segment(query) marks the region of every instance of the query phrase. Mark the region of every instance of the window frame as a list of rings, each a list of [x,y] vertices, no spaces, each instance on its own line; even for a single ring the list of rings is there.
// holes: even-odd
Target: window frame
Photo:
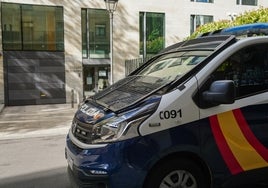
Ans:
[[[5,11],[5,6],[16,6],[19,14],[12,13],[11,18],[19,15],[19,24],[17,27],[20,29],[13,31],[11,28],[9,32],[19,32],[20,38],[18,42],[13,43],[13,47],[8,47],[8,42],[10,43],[14,42],[13,34],[11,33],[11,40],[7,40],[8,33],[3,33],[3,50],[14,51],[14,50],[23,51],[60,51],[60,52],[64,51],[64,23],[63,6],[38,5],[30,4],[20,4],[16,3],[2,2],[1,11],[1,15],[2,23],[5,23],[4,19],[7,18],[8,23],[8,15],[3,15]],[[47,17],[49,17],[49,13],[46,9],[50,8],[54,14],[55,19],[52,24],[48,24],[51,26],[46,26],[44,31],[39,29],[38,33],[39,32],[43,32],[43,37],[38,39],[33,37],[35,36],[33,32],[37,32],[33,28],[38,28],[32,23],[34,22],[26,21],[25,22],[26,18],[24,15],[27,7],[42,8],[45,12]],[[29,8],[30,17],[39,11],[32,11]],[[2,31],[5,31],[6,27],[5,24],[2,24]],[[26,34],[27,30],[32,32],[32,34]],[[56,16],[60,15],[60,19],[56,20]],[[27,48],[26,45],[28,42],[31,46]],[[30,40],[25,40],[26,35]],[[56,12],[60,9],[60,13]],[[49,30],[53,28],[55,30]],[[41,43],[41,38],[43,40]]]

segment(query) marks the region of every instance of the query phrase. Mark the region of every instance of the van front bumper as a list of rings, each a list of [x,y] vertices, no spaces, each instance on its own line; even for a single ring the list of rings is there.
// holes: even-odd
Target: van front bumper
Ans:
[[[69,180],[71,184],[72,188],[108,188],[108,176],[106,175],[101,175],[103,176],[97,175],[99,176],[90,175],[92,176],[88,176],[80,175],[84,173],[75,167],[74,166],[72,170],[69,165],[67,170],[69,179]],[[84,178],[80,179],[79,178],[77,178],[82,176]]]
[[[127,141],[108,144],[105,147],[89,149],[83,149],[79,148],[72,142],[68,136],[67,136],[65,152],[65,156],[68,162],[68,173],[70,181],[73,187],[78,188],[127,188],[125,187],[131,188],[142,187],[142,185],[146,175],[146,170],[142,167],[144,161],[140,159],[144,157],[140,154],[139,157],[133,157],[133,152],[136,153],[131,148],[133,143],[135,145],[137,139],[134,139]],[[144,151],[142,155],[147,155]],[[138,165],[141,164],[142,166]]]

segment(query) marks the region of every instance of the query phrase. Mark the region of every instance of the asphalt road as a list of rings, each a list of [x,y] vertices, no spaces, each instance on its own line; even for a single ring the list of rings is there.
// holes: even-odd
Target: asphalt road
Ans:
[[[45,171],[28,174],[17,176],[15,176],[3,179],[0,180],[0,187],[3,188],[71,188],[67,175],[66,169],[67,168],[63,167],[61,168],[53,169]]]
[[[1,140],[0,143],[1,152],[0,159],[0,188],[71,188],[68,178],[67,173],[67,163],[64,157],[65,135],[58,136],[51,136],[35,138],[28,138],[12,140]]]

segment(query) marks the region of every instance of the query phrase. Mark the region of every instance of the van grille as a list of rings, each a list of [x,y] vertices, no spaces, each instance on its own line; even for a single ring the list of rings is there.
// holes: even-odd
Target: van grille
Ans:
[[[72,128],[72,132],[75,137],[80,141],[84,143],[89,144],[92,142],[93,136],[93,126],[92,124],[84,123],[83,123],[76,119],[73,120]]]

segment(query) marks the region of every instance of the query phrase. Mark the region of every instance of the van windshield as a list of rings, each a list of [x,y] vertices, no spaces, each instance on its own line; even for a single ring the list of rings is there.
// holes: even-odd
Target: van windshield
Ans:
[[[214,51],[207,50],[205,51],[189,51],[172,53],[164,55],[151,62],[151,63],[135,74],[137,74],[141,76],[145,76],[154,77],[169,81],[172,81],[182,76],[191,70],[208,56]]]
[[[160,88],[163,87],[176,79],[178,79],[190,71],[214,51],[210,50],[195,50],[197,51],[192,51],[176,52],[163,55],[156,59],[151,62],[142,68],[136,73],[129,76],[119,81],[93,96],[92,99],[93,99],[103,106],[112,110],[117,111],[137,102],[148,96],[153,93]]]
[[[178,80],[191,71],[205,60],[209,56],[216,51],[236,41],[235,36],[213,36],[215,37],[199,38],[178,43],[162,51],[159,55],[136,70],[126,77],[109,86],[95,95],[91,97],[92,101],[97,103],[104,107],[113,111],[120,111],[125,108],[135,104],[149,97],[150,95],[157,94],[164,92],[168,85],[174,83]],[[161,92],[157,93],[156,92],[161,90]]]

